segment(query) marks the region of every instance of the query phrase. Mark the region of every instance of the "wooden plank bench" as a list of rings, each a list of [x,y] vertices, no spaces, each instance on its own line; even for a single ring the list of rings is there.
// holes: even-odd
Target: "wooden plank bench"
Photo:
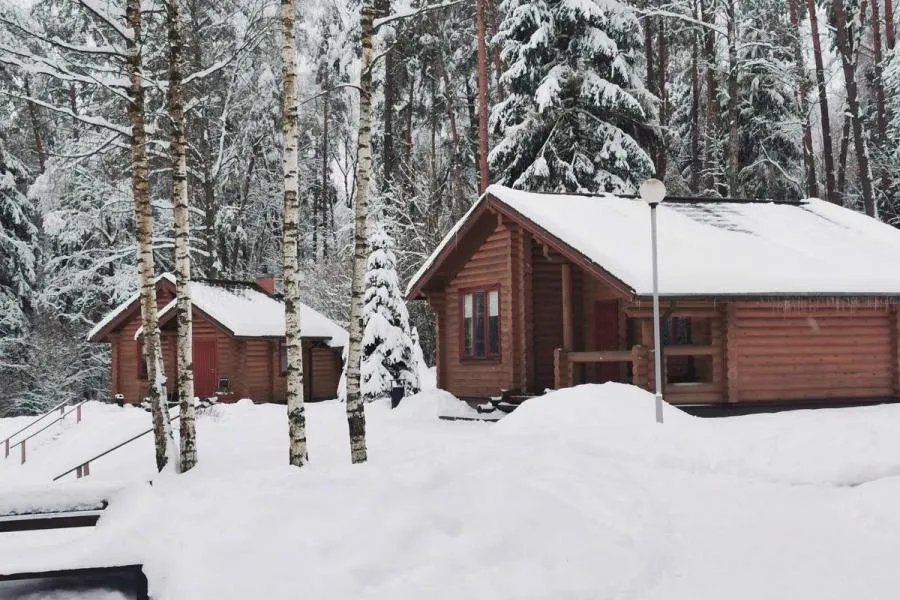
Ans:
[[[47,513],[32,513],[0,516],[0,533],[31,531],[85,527],[94,527],[102,514],[103,509],[94,509],[92,510],[82,510]]]

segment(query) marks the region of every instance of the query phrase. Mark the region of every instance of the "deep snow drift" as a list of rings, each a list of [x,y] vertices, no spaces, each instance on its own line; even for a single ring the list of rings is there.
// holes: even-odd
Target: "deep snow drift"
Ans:
[[[0,570],[138,562],[144,564],[154,598],[279,598],[580,599],[617,598],[681,600],[787,598],[895,598],[900,581],[894,558],[900,554],[900,517],[895,515],[900,478],[893,476],[900,464],[900,406],[798,412],[712,420],[696,419],[667,406],[665,425],[655,424],[652,395],[628,386],[609,384],[559,391],[531,400],[496,424],[438,421],[437,413],[470,410],[444,392],[432,391],[409,398],[394,412],[386,401],[367,405],[370,463],[351,467],[343,405],[333,402],[307,406],[311,465],[304,471],[288,467],[284,407],[246,403],[212,408],[198,420],[200,466],[185,476],[153,476],[150,440],[93,464],[91,478],[57,487],[62,495],[84,485],[108,485],[111,504],[96,528],[53,545],[37,536],[12,544],[0,535]],[[73,429],[35,450],[35,465],[0,465],[1,498],[27,496],[55,459],[63,469],[83,456],[74,449]],[[112,443],[127,433],[105,409],[119,410],[124,423],[141,411],[103,407],[92,435]]]

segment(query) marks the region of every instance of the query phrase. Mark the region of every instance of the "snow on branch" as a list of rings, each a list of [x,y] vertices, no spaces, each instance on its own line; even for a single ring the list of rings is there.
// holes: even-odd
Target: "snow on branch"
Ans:
[[[129,88],[127,79],[116,77],[108,79],[102,79],[89,75],[83,75],[70,70],[58,62],[45,57],[0,44],[0,62],[20,68],[27,72],[35,74],[46,75],[61,81],[84,83],[88,85],[99,85],[123,99],[128,99],[123,90]]]
[[[689,15],[660,9],[646,9],[634,8],[635,12],[644,17],[662,17],[676,20],[680,20],[700,27],[709,29],[727,37],[728,32],[712,23],[705,22]]]
[[[9,27],[19,31],[27,36],[57,47],[77,53],[92,55],[98,55],[116,57],[123,57],[125,52],[121,49],[111,45],[105,46],[88,46],[72,44],[63,40],[56,36],[49,37],[38,32],[25,27],[14,21],[6,18],[0,15],[0,23],[6,24]]]
[[[392,23],[399,20],[402,20],[430,12],[447,8],[460,4],[463,0],[453,0],[453,1],[421,7],[419,8],[401,12],[374,20],[373,25],[375,32],[381,27]]]
[[[96,17],[105,23],[120,35],[127,43],[134,43],[134,32],[129,28],[125,26],[117,19],[108,13],[105,9],[101,7],[101,0],[79,0],[80,4],[88,11]]]
[[[75,113],[70,109],[52,104],[31,96],[0,91],[0,94],[24,101],[33,103],[37,105],[57,113],[65,115],[91,126],[109,130],[127,137],[131,137],[131,129],[127,127],[123,127],[110,122],[102,117],[93,117]]]

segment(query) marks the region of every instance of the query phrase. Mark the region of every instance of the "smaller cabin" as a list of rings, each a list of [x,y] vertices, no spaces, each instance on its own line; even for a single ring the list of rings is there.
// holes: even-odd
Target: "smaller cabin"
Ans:
[[[234,401],[241,398],[250,398],[258,402],[284,403],[286,399],[286,362],[284,302],[275,294],[273,278],[265,277],[252,282],[217,280],[192,280],[191,285],[193,327],[193,367],[195,395],[202,398],[216,397],[221,401]],[[110,344],[111,363],[110,396],[122,395],[128,403],[139,403],[146,397],[148,389],[146,364],[143,358],[141,316],[139,298],[136,293],[99,322],[88,335],[88,341]],[[343,368],[342,353],[348,342],[348,334],[342,327],[308,306],[301,304],[301,321],[304,362],[304,387],[306,400],[323,400],[336,398]],[[177,323],[175,305],[175,280],[172,274],[163,274],[155,280],[163,357],[169,396],[174,397],[177,379],[176,358]]]
[[[677,404],[826,401],[860,402],[900,397],[900,231],[876,220],[821,200],[794,202],[668,198],[658,207],[659,291],[661,301],[662,375],[665,400]],[[651,227],[650,208],[640,199],[610,195],[538,194],[493,185],[447,235],[408,285],[407,300],[427,299],[435,315],[437,385],[462,398],[478,399],[507,393],[526,396],[581,383],[624,382],[654,390]]]

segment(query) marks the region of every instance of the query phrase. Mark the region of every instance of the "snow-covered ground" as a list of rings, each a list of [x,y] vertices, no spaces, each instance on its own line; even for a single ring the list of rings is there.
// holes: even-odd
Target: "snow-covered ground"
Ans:
[[[350,466],[344,406],[336,402],[307,405],[311,465],[302,471],[287,466],[285,408],[247,403],[211,408],[198,421],[200,465],[190,474],[154,476],[150,436],[93,464],[90,479],[54,484],[50,498],[109,496],[111,504],[95,529],[74,533],[0,536],[0,571],[143,563],[154,599],[407,598],[716,600],[894,598],[900,586],[896,557],[900,555],[900,406],[808,411],[711,420],[696,419],[667,406],[665,425],[654,424],[652,395],[628,386],[609,384],[560,391],[532,400],[496,424],[437,420],[436,414],[469,410],[450,396],[435,390],[408,399],[394,412],[386,401],[367,405],[370,463]],[[37,445],[24,468],[11,460],[0,464],[0,503],[8,507],[46,503],[48,479],[95,452],[149,425],[149,415],[136,409],[89,405],[84,421]]]

